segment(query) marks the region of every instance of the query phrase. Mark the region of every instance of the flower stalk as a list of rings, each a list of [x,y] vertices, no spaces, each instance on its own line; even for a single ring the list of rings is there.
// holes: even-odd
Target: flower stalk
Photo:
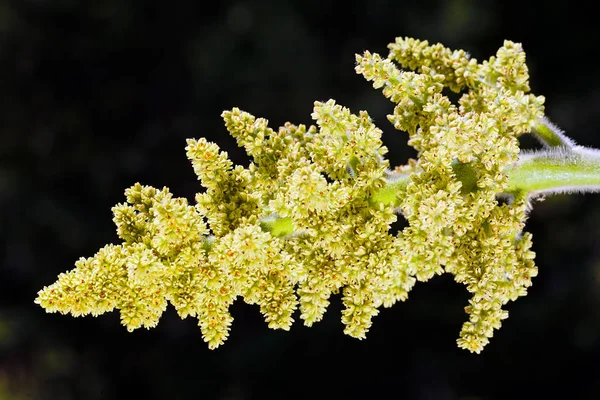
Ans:
[[[596,192],[600,190],[600,151],[576,146],[570,149],[563,147],[557,147],[550,150],[526,153],[522,154],[515,166],[509,173],[509,181],[507,192],[515,195],[533,197],[540,195]]]

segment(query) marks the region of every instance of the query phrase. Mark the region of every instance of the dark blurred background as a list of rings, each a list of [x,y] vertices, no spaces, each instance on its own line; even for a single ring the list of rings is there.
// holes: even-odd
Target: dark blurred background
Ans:
[[[528,222],[540,271],[528,296],[508,305],[510,316],[480,356],[457,349],[456,342],[469,294],[448,275],[416,286],[407,302],[382,310],[364,342],[342,335],[339,298],[334,300],[323,322],[306,329],[298,320],[290,332],[268,330],[256,307],[238,303],[233,306],[234,323],[229,340],[220,349],[209,351],[193,318],[181,321],[170,308],[155,329],[127,333],[116,312],[96,318],[77,318],[46,313],[32,302],[38,290],[51,283],[81,256],[90,256],[107,243],[118,241],[109,208],[124,200],[123,190],[136,182],[171,189],[174,194],[191,200],[200,187],[185,154],[185,138],[204,136],[218,143],[236,163],[248,165],[248,159],[226,132],[219,114],[235,106],[268,119],[274,128],[287,121],[309,124],[313,101],[332,98],[356,111],[366,109],[381,129],[395,165],[413,155],[404,133],[396,132],[385,117],[394,107],[354,70],[354,54],[368,49],[387,55],[386,45],[397,36],[410,36],[467,50],[478,60],[488,59],[506,39],[524,43],[534,93],[547,96],[547,115],[580,144],[600,148],[599,30],[595,11],[576,2],[321,0],[287,1],[147,1],[0,0],[0,400],[35,399],[242,399],[296,398],[435,399],[600,398],[600,195],[556,196],[536,204]],[[525,137],[523,147],[537,146]]]

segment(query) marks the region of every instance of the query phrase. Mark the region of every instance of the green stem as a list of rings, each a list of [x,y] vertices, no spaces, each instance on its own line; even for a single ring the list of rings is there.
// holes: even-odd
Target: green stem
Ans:
[[[575,146],[570,149],[562,147],[554,148],[543,152],[523,153],[515,166],[509,173],[509,184],[508,193],[528,196],[540,194],[549,194],[600,191],[600,151],[579,146]]]
[[[595,192],[600,191],[600,150],[586,148],[572,144],[568,138],[561,139],[557,135],[553,138],[561,140],[560,144],[545,151],[529,153],[523,152],[515,166],[509,172],[509,186],[506,193],[527,197],[542,194],[576,193]],[[372,197],[372,202],[397,205],[409,181],[409,173],[392,173],[388,179],[388,184]],[[456,164],[452,165],[457,177],[463,184],[463,192],[469,192],[477,190],[474,173],[467,164]],[[550,143],[557,143],[553,139]]]
[[[561,147],[569,149],[573,149],[575,145],[573,141],[565,135],[563,131],[545,117],[538,120],[531,133],[547,148],[554,148]]]
[[[386,179],[386,185],[373,195],[370,200],[371,204],[393,204],[398,207],[399,197],[405,190],[410,180],[409,178],[410,174],[403,172],[388,172]]]

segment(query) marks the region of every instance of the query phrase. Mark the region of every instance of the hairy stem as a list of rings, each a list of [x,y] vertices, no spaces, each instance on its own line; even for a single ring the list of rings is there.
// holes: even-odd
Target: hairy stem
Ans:
[[[374,194],[370,199],[372,204],[393,204],[397,206],[399,201],[399,197],[403,194],[410,179],[409,180],[410,173],[402,172],[390,171],[386,177],[386,185]]]
[[[567,149],[572,149],[576,146],[573,141],[565,135],[563,131],[544,117],[539,120],[532,130],[532,134],[547,148],[554,148],[561,147]]]
[[[600,190],[600,151],[577,146],[568,149],[560,147],[541,152],[523,153],[515,166],[509,173],[509,193],[530,196],[540,194],[574,193],[595,192]]]

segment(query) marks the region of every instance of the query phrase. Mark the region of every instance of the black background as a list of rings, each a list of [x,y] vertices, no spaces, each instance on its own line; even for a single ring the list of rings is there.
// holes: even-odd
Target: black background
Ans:
[[[416,286],[408,300],[380,313],[365,341],[343,336],[339,300],[335,298],[324,320],[309,329],[297,321],[290,332],[268,330],[256,307],[237,302],[232,309],[235,319],[229,341],[217,350],[209,351],[193,318],[181,321],[170,308],[156,329],[128,332],[120,325],[117,312],[95,318],[76,318],[46,313],[33,303],[37,291],[83,256],[90,256],[107,243],[118,241],[109,208],[124,200],[123,190],[136,182],[171,189],[175,195],[192,199],[200,186],[185,155],[185,138],[204,136],[219,144],[237,164],[248,165],[248,159],[223,127],[220,111],[236,107],[269,119],[274,129],[286,121],[309,124],[314,100],[334,99],[355,111],[367,110],[381,129],[394,166],[415,154],[406,145],[406,134],[395,131],[385,117],[394,107],[354,70],[354,54],[367,50],[387,55],[386,45],[397,36],[409,36],[464,49],[479,60],[488,59],[507,38],[524,44],[534,93],[546,96],[547,115],[580,144],[600,148],[600,79],[598,75],[598,20],[592,8],[575,2],[475,1],[329,1],[147,1],[1,0],[0,15],[0,399],[178,399],[357,398],[442,399],[598,398],[600,390],[600,195],[555,196],[535,205],[526,229],[533,233],[539,273],[528,296],[508,305],[510,316],[480,356],[458,349],[455,342],[465,315],[468,292],[446,275]],[[523,148],[536,147],[532,140],[524,138]]]

